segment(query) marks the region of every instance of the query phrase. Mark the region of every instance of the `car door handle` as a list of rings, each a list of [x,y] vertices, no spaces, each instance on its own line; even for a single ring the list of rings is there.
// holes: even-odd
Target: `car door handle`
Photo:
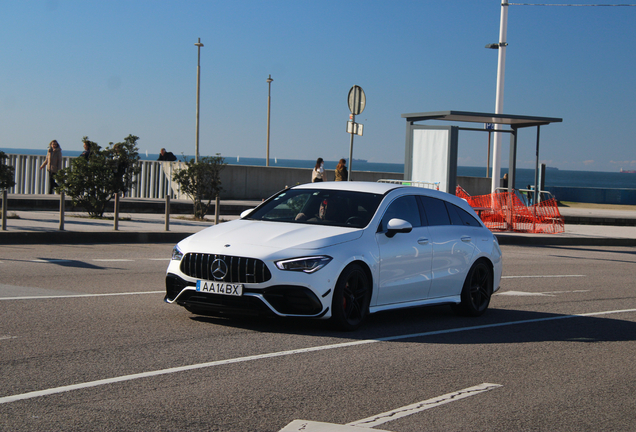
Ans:
[[[420,238],[417,240],[418,244],[424,245],[428,244],[429,240],[430,239],[424,238]]]
[[[473,239],[469,236],[462,236],[461,239],[463,242],[471,242],[472,240]]]

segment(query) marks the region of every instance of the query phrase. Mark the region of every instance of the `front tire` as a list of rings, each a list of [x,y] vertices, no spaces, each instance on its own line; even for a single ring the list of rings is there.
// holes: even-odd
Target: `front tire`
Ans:
[[[469,271],[461,293],[461,303],[452,307],[455,313],[460,315],[477,317],[482,315],[488,308],[493,290],[493,277],[491,269],[484,260],[475,262]]]
[[[339,329],[347,331],[351,331],[360,327],[367,315],[371,296],[371,287],[369,279],[362,267],[356,264],[352,264],[345,269],[340,276],[336,284],[332,301],[332,323]]]

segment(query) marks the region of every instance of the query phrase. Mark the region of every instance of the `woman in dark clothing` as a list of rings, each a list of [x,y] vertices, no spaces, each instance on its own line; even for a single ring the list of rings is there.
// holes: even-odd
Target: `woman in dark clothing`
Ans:
[[[346,160],[344,159],[340,159],[335,171],[335,181],[347,181],[348,179],[348,172],[346,166]]]

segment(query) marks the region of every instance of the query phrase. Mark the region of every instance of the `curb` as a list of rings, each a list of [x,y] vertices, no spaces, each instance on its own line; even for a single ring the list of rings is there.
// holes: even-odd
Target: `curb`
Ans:
[[[617,247],[624,246],[631,247],[636,246],[636,239],[632,238],[581,237],[536,236],[528,236],[509,234],[495,234],[500,245],[540,246],[604,246]]]
[[[623,218],[605,217],[583,216],[564,216],[564,220],[565,224],[574,225],[594,225],[617,226],[636,226],[636,218]]]

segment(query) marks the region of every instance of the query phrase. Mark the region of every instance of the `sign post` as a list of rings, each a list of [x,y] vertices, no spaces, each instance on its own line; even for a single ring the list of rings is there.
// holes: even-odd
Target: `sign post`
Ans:
[[[348,104],[350,112],[350,119],[347,124],[347,131],[351,136],[350,140],[349,159],[349,170],[348,181],[352,181],[353,163],[353,143],[355,134],[362,136],[363,125],[355,122],[355,116],[363,112],[366,104],[366,97],[364,92],[360,86],[354,85],[350,90],[348,96]]]

